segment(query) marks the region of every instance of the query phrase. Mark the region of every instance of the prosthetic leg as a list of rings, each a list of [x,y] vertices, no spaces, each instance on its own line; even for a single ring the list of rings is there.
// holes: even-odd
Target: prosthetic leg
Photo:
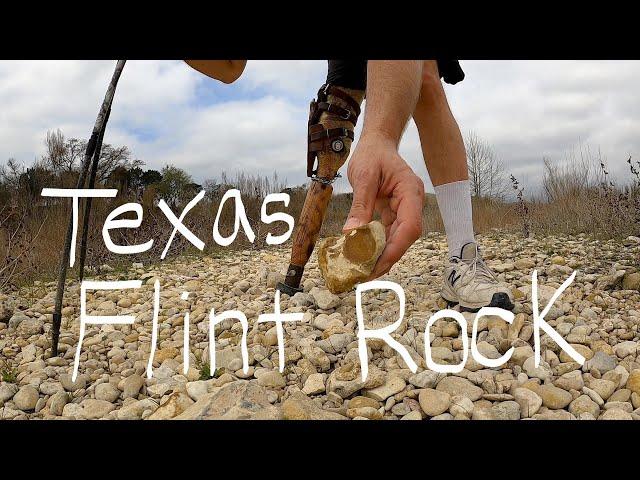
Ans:
[[[278,282],[277,289],[291,296],[301,291],[300,284],[304,269],[314,249],[327,207],[331,198],[333,189],[332,184],[339,175],[338,171],[347,160],[354,137],[354,130],[360,111],[360,107],[365,95],[364,90],[356,90],[325,84],[320,89],[316,100],[311,101],[308,134],[307,176],[312,179],[298,222],[293,240],[290,264],[284,282]]]

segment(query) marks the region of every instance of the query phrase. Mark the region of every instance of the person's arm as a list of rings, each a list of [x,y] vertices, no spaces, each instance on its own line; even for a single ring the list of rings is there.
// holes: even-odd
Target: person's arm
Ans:
[[[238,79],[242,74],[246,66],[247,60],[184,60],[188,65],[202,73],[210,77],[229,84]]]
[[[424,185],[398,153],[398,146],[404,129],[416,106],[421,86],[422,61],[368,61],[368,80],[365,115],[362,133],[348,167],[348,177],[353,189],[353,202],[346,222],[343,228],[344,232],[367,223],[372,219],[374,210],[378,212],[386,229],[387,244],[370,278],[376,278],[388,272],[422,233],[422,211],[424,199]]]
[[[391,141],[397,148],[404,130],[415,109],[420,93],[423,63],[422,61],[368,61],[366,108],[362,135],[373,135],[379,138]]]

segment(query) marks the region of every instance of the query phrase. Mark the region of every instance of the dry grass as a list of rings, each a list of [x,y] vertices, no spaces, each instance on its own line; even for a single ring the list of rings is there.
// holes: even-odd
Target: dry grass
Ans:
[[[558,166],[546,161],[543,197],[523,202],[527,211],[524,219],[519,202],[506,202],[484,198],[473,198],[474,226],[476,233],[484,233],[494,229],[522,230],[523,223],[527,222],[533,235],[588,233],[605,238],[622,238],[640,233],[640,165],[629,161],[632,183],[617,187],[610,179],[605,165],[600,159],[583,156],[578,160]],[[70,200],[44,203],[41,199],[18,202],[5,200],[5,206],[0,205],[0,285],[2,291],[37,280],[53,279],[56,274],[70,211]],[[286,211],[297,220],[306,194],[306,187],[287,188],[277,177],[265,178],[240,173],[232,178],[225,175],[215,183],[218,188],[208,188],[205,198],[186,216],[184,224],[206,243],[205,253],[222,253],[223,248],[216,245],[212,237],[212,229],[222,194],[231,187],[240,189],[248,218],[256,235],[256,240],[252,245],[242,232],[230,248],[263,248],[267,232],[284,233],[285,224],[263,225],[260,221],[260,210],[264,197],[270,193],[284,191],[290,194],[291,201]],[[112,239],[117,244],[135,244],[154,239],[153,248],[143,254],[126,256],[116,255],[108,251],[103,242],[101,228],[107,216],[116,206],[139,200],[123,196],[113,200],[98,199],[93,202],[86,267],[99,270],[102,264],[117,268],[138,260],[147,263],[158,262],[173,228],[157,205],[158,198],[149,191],[143,196],[144,218],[140,229],[123,229],[112,231]],[[332,200],[321,231],[322,236],[340,234],[351,204],[351,194],[337,194]],[[444,231],[434,194],[427,196],[423,212],[423,232]],[[200,253],[181,234],[177,233],[167,256]],[[221,214],[221,233],[226,236],[232,232],[235,214],[232,202],[228,202]],[[173,210],[178,216],[185,205],[179,205]],[[71,279],[77,274],[77,268],[69,272]],[[285,208],[281,205],[268,213]]]

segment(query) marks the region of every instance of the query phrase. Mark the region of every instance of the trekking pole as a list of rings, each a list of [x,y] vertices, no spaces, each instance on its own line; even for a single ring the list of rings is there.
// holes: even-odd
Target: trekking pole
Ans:
[[[87,197],[85,200],[85,207],[83,219],[82,239],[81,239],[78,270],[79,274],[79,281],[82,282],[84,277],[84,270],[86,255],[88,234],[88,230],[90,219],[90,213],[92,205],[92,197]],[[89,179],[88,188],[93,190],[97,174],[97,169],[101,152],[105,129],[112,109],[110,107],[106,115],[95,150],[93,157]]]
[[[117,84],[125,64],[127,60],[118,60],[112,77],[100,109],[89,140],[86,148],[83,162],[77,182],[76,188],[81,189],[84,187],[86,176],[98,143],[104,131],[114,96]],[[51,338],[51,356],[54,357],[58,355],[58,345],[62,315],[62,308],[64,289],[66,279],[73,233],[73,214],[71,211],[69,219],[64,246],[61,258],[58,277]]]

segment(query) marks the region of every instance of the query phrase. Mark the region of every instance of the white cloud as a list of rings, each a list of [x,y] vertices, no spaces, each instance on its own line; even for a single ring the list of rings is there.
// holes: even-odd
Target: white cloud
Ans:
[[[241,80],[231,85],[218,84],[178,61],[128,61],[118,88],[106,139],[108,143],[125,144],[152,169],[170,162],[186,169],[199,181],[239,169],[270,176],[276,170],[292,184],[305,182],[307,105],[325,79],[326,61],[250,61]],[[636,86],[640,73],[640,61],[461,61],[467,77],[460,85],[445,86],[453,111],[464,133],[472,129],[491,144],[509,172],[519,176],[531,192],[540,184],[543,155],[559,161],[580,144],[602,149],[612,172],[622,178],[628,178],[625,161],[628,155],[640,156],[640,101]],[[28,164],[43,152],[45,131],[60,128],[67,137],[88,137],[115,64],[111,61],[1,61],[0,66],[0,161],[13,157]],[[402,154],[429,186],[415,127],[411,122],[401,145]],[[347,191],[348,182],[342,179],[336,188]],[[202,92],[212,93],[212,98],[202,99]]]

